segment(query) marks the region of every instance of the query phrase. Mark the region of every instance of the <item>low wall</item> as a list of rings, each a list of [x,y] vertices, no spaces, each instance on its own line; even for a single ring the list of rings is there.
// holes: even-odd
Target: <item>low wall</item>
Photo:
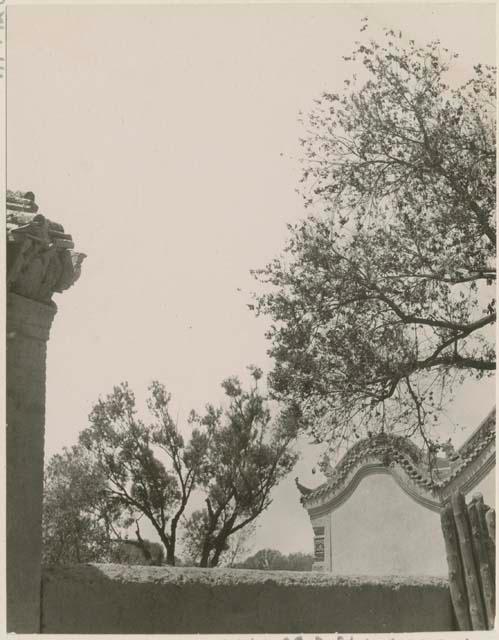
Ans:
[[[448,631],[455,629],[447,582],[438,578],[381,578],[339,577],[316,572],[259,571],[85,564],[76,566],[43,569],[41,633],[77,633],[82,634],[105,633],[289,633]]]

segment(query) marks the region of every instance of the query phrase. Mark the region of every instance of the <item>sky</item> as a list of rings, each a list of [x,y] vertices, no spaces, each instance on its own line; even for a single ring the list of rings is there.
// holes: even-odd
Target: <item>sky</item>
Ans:
[[[266,5],[236,6],[75,6],[8,6],[7,112],[8,188],[34,191],[41,212],[72,233],[77,249],[87,254],[80,279],[73,288],[55,297],[59,310],[52,328],[47,367],[46,457],[75,442],[93,403],[119,382],[127,379],[142,403],[150,380],[160,379],[173,395],[173,410],[181,424],[191,410],[222,400],[221,380],[230,375],[245,377],[245,366],[252,364],[271,370],[264,333],[267,324],[247,307],[256,285],[248,271],[261,267],[282,251],[287,226],[304,215],[301,197],[295,192],[299,177],[299,111],[306,112],[323,90],[338,91],[351,71],[341,57],[349,54],[360,35],[361,18],[368,17],[373,36],[382,25],[401,30],[421,44],[435,38],[461,54],[453,74],[464,79],[474,63],[495,63],[495,20],[493,4]],[[321,451],[302,442],[303,455],[294,472],[274,491],[272,507],[260,518],[253,548],[274,547],[284,552],[312,550],[312,531],[306,512],[300,505],[293,477],[313,487],[322,480],[311,472]],[[494,402],[493,380],[463,388],[451,410],[452,421],[469,430],[485,417]]]

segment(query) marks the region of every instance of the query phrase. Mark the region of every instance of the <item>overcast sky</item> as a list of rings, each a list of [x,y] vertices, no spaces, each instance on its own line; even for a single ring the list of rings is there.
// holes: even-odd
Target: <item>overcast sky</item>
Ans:
[[[494,5],[354,5],[173,7],[159,6],[9,6],[8,16],[8,188],[34,191],[42,213],[72,233],[78,249],[88,254],[79,283],[56,299],[59,308],[49,346],[47,383],[46,456],[76,442],[94,400],[125,379],[142,399],[150,379],[159,378],[173,394],[173,407],[182,423],[190,409],[221,400],[220,380],[229,375],[243,375],[248,363],[270,370],[263,321],[246,308],[255,285],[248,273],[279,254],[285,238],[285,224],[303,216],[302,200],[297,194],[300,125],[297,112],[307,110],[322,90],[339,91],[350,69],[340,56],[349,55],[359,34],[361,17],[368,16],[373,36],[384,25],[400,30],[421,44],[435,37],[461,54],[454,77],[465,77],[474,63],[494,63]],[[308,450],[294,472],[275,492],[273,505],[260,521],[254,549],[269,545],[282,551],[312,550],[312,532],[306,512],[301,508],[292,478],[297,474],[306,485],[321,481],[310,473],[319,450]],[[462,427],[475,426],[493,406],[493,381],[466,388],[453,406],[450,417]]]

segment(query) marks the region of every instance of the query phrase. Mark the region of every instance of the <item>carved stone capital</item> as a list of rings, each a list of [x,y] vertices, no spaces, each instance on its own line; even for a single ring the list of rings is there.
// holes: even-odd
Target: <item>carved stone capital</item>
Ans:
[[[70,235],[65,233],[62,225],[53,222],[39,213],[32,193],[27,193],[7,191],[7,285],[8,291],[42,303],[50,303],[54,292],[62,292],[76,282],[80,275],[82,263],[86,255],[74,250],[74,244]]]

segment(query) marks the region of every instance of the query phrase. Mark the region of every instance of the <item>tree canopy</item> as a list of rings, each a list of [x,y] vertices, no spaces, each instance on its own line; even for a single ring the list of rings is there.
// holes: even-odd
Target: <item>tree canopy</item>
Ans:
[[[285,412],[273,422],[265,399],[258,389],[258,382],[262,375],[262,370],[250,367],[254,383],[249,392],[243,389],[239,380],[235,377],[226,379],[222,384],[229,403],[226,410],[208,404],[204,416],[193,414],[192,418],[207,429],[209,470],[204,488],[206,495],[206,507],[193,513],[186,525],[185,543],[192,557],[199,558],[200,566],[217,566],[223,553],[227,550],[229,538],[254,521],[271,504],[271,490],[294,466],[297,456],[291,449],[291,444],[296,436],[296,424],[290,412]]]
[[[108,560],[112,549],[112,540],[116,534],[116,527],[120,527],[122,515],[120,505],[108,497],[106,490],[107,482],[102,470],[81,446],[74,446],[51,457],[45,472],[42,528],[43,544],[43,563],[48,564],[67,564]]]
[[[439,447],[437,426],[440,412],[466,374],[480,378],[496,369],[492,325],[495,321],[495,263],[496,241],[495,214],[496,165],[495,150],[495,68],[476,64],[467,81],[459,85],[452,81],[452,66],[457,56],[435,42],[422,47],[387,29],[381,45],[373,40],[360,43],[345,61],[355,68],[340,93],[324,93],[304,120],[302,194],[310,215],[289,229],[289,238],[282,255],[255,274],[265,288],[257,296],[256,313],[269,315],[272,321],[268,335],[275,366],[268,380],[274,397],[300,408],[302,423],[320,442],[326,441],[333,447],[370,432],[392,429],[417,436],[429,447]]]
[[[271,502],[271,490],[293,466],[297,457],[290,447],[296,433],[296,420],[292,411],[286,409],[273,421],[265,398],[257,388],[262,371],[250,366],[253,385],[249,391],[244,390],[236,376],[222,382],[228,402],[228,408],[207,405],[205,414],[201,416],[192,411],[189,419],[190,437],[184,437],[170,414],[171,397],[163,385],[155,381],[150,385],[147,405],[151,419],[146,423],[139,417],[134,394],[126,382],[116,386],[111,393],[96,402],[89,416],[89,426],[80,433],[78,446],[53,457],[48,467],[45,498],[46,508],[47,553],[59,557],[64,553],[76,562],[109,558],[158,563],[163,561],[156,544],[143,539],[139,527],[140,519],[148,520],[165,548],[167,564],[175,564],[178,532],[184,520],[186,529],[184,540],[188,557],[202,566],[217,566],[224,554],[227,562],[232,563],[243,550],[256,518]],[[184,513],[195,490],[204,491],[206,508],[196,511],[186,520]],[[134,525],[136,539],[128,539],[127,531]]]
[[[151,423],[145,424],[137,415],[135,396],[126,383],[116,386],[111,394],[97,402],[89,416],[90,426],[80,434],[80,442],[95,458],[107,482],[107,493],[128,512],[127,524],[130,525],[143,515],[149,520],[165,547],[167,564],[174,564],[178,524],[194,488],[203,480],[206,469],[207,437],[194,427],[189,442],[185,442],[169,412],[170,395],[159,382],[153,382],[149,389],[148,407],[153,419]],[[161,451],[167,460],[166,465],[158,456]]]

